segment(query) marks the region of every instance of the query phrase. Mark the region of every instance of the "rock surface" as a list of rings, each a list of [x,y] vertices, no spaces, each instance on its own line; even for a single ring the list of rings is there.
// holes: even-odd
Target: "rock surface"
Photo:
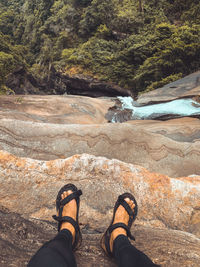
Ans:
[[[94,266],[98,261],[98,266],[112,267],[117,266],[103,254],[99,246],[99,239],[110,221],[114,203],[118,195],[127,190],[135,195],[139,206],[139,211],[137,219],[132,231],[136,238],[135,246],[151,257],[154,262],[163,266],[198,266],[200,258],[200,215],[199,211],[200,203],[200,176],[192,177],[184,177],[176,179],[150,172],[141,167],[121,162],[117,160],[109,160],[105,158],[86,155],[77,155],[63,160],[61,159],[46,162],[16,157],[6,152],[0,151],[0,158],[0,223],[1,227],[0,236],[0,248],[1,252],[0,261],[1,266],[24,266],[36,250],[46,241],[53,237],[56,232],[55,223],[51,222],[51,217],[55,212],[55,199],[59,188],[69,182],[74,183],[83,190],[80,209],[80,222],[83,233],[83,243],[81,249],[77,251],[76,256],[79,267]],[[175,230],[169,230],[169,228],[187,231],[193,234]]]
[[[144,105],[163,102],[169,101],[177,99],[190,97],[195,97],[200,96],[200,71],[197,72],[189,75],[181,79],[174,82],[168,84],[161,88],[155,90],[148,93],[141,94],[137,101],[140,104]]]
[[[67,93],[73,95],[78,95],[94,97],[107,96],[112,97],[121,95],[122,96],[127,96],[131,94],[131,91],[123,88],[114,84],[103,81],[101,81],[89,76],[87,77],[83,75],[76,75],[70,76],[66,74],[58,72],[52,67],[49,73],[45,78],[41,79],[36,78],[32,74],[27,72],[23,67],[18,67],[13,73],[9,75],[6,82],[6,86],[11,89],[17,94],[56,94],[58,95]]]
[[[21,267],[25,266],[31,257],[43,243],[53,238],[56,232],[56,225],[51,223],[39,220],[27,220],[15,213],[8,212],[7,210],[0,208],[0,219],[1,223],[0,240],[0,263],[1,267]],[[132,228],[137,239],[133,244],[139,249],[149,256],[154,262],[160,264],[164,267],[176,267],[180,266],[187,267],[198,266],[200,258],[200,240],[194,236],[180,231],[164,230],[141,226],[137,226]],[[105,255],[102,251],[99,245],[99,241],[102,235],[103,234],[87,227],[82,227],[83,237],[82,245],[78,251],[75,254],[78,266],[83,267],[90,267],[94,266],[103,267],[114,267],[117,265],[107,257]]]
[[[92,227],[105,227],[109,223],[113,205],[118,195],[126,191],[130,191],[135,195],[139,206],[138,223],[142,225],[149,225],[163,228],[167,227],[173,229],[184,230],[200,236],[199,228],[200,224],[200,215],[199,211],[200,203],[200,176],[176,178],[170,178],[162,174],[151,173],[142,167],[126,163],[116,160],[109,160],[103,157],[96,157],[86,154],[78,155],[65,159],[60,159],[52,161],[41,161],[25,158],[18,158],[6,152],[0,152],[0,180],[1,184],[0,193],[0,204],[13,212],[20,213],[28,217],[46,220],[51,220],[51,216],[54,211],[55,199],[57,192],[62,185],[71,182],[82,188],[84,194],[82,198],[82,203],[80,212],[81,216],[80,222],[85,225],[88,224]]]
[[[24,121],[38,122],[45,123],[70,124],[98,124],[107,122],[105,116],[108,111],[108,109],[114,105],[114,100],[103,98],[93,98],[77,96],[43,96],[21,95],[16,96],[0,96],[0,118],[14,119]]]
[[[65,158],[77,154],[86,153],[98,156],[104,156],[111,159],[115,158],[130,163],[138,164],[152,171],[158,172],[175,177],[182,176],[187,176],[193,174],[200,174],[200,168],[199,164],[200,156],[200,119],[185,118],[166,121],[136,120],[121,124],[106,123],[109,118],[107,117],[108,109],[114,105],[116,99],[94,98],[71,96],[0,96],[0,149],[5,150],[16,155],[26,157],[45,160],[49,160],[59,158]],[[127,115],[126,119],[130,119]]]
[[[112,267],[116,266],[114,262],[109,260],[102,252],[98,244],[102,233],[110,222],[113,206],[117,196],[125,191],[131,191],[135,196],[139,205],[139,213],[132,231],[136,238],[135,246],[150,256],[155,263],[168,267],[179,266],[187,267],[199,266],[200,258],[200,169],[199,165],[200,155],[200,123],[199,119],[185,118],[162,122],[158,121],[131,121],[121,124],[108,124],[106,115],[109,108],[113,107],[114,99],[94,99],[83,97],[67,96],[10,96],[0,98],[0,149],[5,150],[0,152],[0,266],[24,266],[35,251],[46,241],[53,237],[55,233],[56,226],[51,217],[55,212],[55,198],[60,187],[69,182],[74,183],[83,190],[80,213],[80,221],[84,239],[82,247],[76,254],[78,266],[85,267],[99,266]],[[199,101],[199,72],[190,76],[186,85],[177,82],[176,92],[172,90],[168,99],[164,93],[144,99],[144,103],[166,101],[181,97],[195,97],[195,101]],[[106,85],[95,92],[94,87],[101,88],[102,84],[85,80],[80,77],[74,78],[68,83],[56,76],[56,84],[62,94],[71,88],[72,92],[77,89],[79,85],[87,84],[83,95],[93,90],[94,94],[104,93],[106,88],[114,94]],[[26,76],[25,83],[30,82],[27,86],[34,85],[34,81],[30,81],[31,77]],[[95,157],[84,153],[107,157]],[[121,114],[128,119],[130,114]]]
[[[22,121],[17,119],[0,119],[0,149],[4,150],[19,156],[45,160],[50,160],[58,158],[65,158],[77,154],[87,153],[99,156],[104,156],[111,159],[115,158],[125,162],[137,164],[156,172],[162,173],[173,177],[186,176],[194,174],[200,174],[200,122],[198,119],[188,118],[177,119],[164,122],[154,121],[132,121],[131,123],[115,124],[96,124],[88,125],[71,124],[63,125],[59,124],[41,123],[29,121]]]

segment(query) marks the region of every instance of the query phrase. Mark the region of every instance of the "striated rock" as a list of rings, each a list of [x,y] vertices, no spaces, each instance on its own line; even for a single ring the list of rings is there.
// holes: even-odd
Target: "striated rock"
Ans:
[[[145,105],[169,101],[177,99],[184,98],[200,96],[200,71],[197,72],[189,75],[185,77],[174,82],[168,84],[161,88],[155,90],[148,93],[141,94],[137,101],[140,104]]]
[[[1,223],[0,240],[0,263],[1,267],[7,267],[11,266],[18,267],[25,266],[31,257],[43,243],[53,238],[56,232],[56,225],[51,223],[39,220],[27,220],[15,213],[11,213],[0,208],[0,219]],[[155,229],[148,227],[141,226],[131,227],[137,239],[133,244],[139,249],[146,253],[155,263],[162,264],[163,267],[168,267],[181,266],[185,267],[194,266],[198,266],[200,258],[200,240],[191,235],[184,232],[178,231]],[[105,267],[113,267],[117,265],[103,253],[99,245],[99,241],[102,234],[85,226],[82,227],[83,237],[82,245],[75,254],[78,266],[83,267],[90,267],[94,266]]]
[[[0,204],[13,212],[19,213],[26,217],[47,220],[51,220],[51,216],[54,212],[55,200],[57,193],[61,186],[67,183],[74,183],[83,190],[82,202],[80,211],[81,217],[80,223],[89,226],[100,231],[110,222],[113,206],[118,195],[126,191],[132,192],[138,201],[139,209],[137,224],[141,225],[175,229],[186,231],[199,236],[200,218],[199,207],[200,209],[200,176],[176,178],[170,178],[167,176],[155,173],[151,173],[142,167],[126,163],[116,160],[111,160],[101,157],[96,157],[86,154],[78,155],[65,159],[60,159],[52,161],[39,161],[31,159],[21,158],[16,157],[6,152],[0,151]]]
[[[109,108],[114,105],[114,100],[102,98],[93,98],[77,96],[48,96],[19,95],[15,96],[0,96],[0,118],[7,118],[25,121],[48,123],[67,124],[85,124],[104,123],[108,121],[105,116]]]
[[[185,118],[163,122],[153,121],[132,121],[131,123],[115,124],[100,124],[84,125],[72,124],[65,125],[24,121],[17,120],[17,116],[16,119],[0,119],[0,149],[4,150],[19,156],[45,160],[50,160],[58,158],[65,158],[77,154],[87,153],[97,156],[104,156],[111,159],[115,158],[125,162],[137,164],[149,169],[151,171],[159,172],[173,177],[186,176],[193,174],[200,174],[200,123],[199,119]]]

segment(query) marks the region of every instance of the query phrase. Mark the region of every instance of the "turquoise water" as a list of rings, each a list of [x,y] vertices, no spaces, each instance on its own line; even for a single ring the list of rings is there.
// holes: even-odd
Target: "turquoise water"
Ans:
[[[133,119],[147,119],[157,117],[164,115],[172,114],[180,116],[185,116],[200,115],[200,104],[197,102],[191,99],[182,99],[174,100],[169,102],[144,106],[140,106],[140,107],[136,106],[135,107],[136,103],[131,97],[118,97],[122,104],[122,110],[127,109],[131,109],[133,114]]]

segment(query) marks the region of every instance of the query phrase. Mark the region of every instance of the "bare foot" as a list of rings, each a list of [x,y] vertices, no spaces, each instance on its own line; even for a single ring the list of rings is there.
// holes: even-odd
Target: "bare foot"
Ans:
[[[129,215],[125,209],[121,204],[117,209],[115,215],[114,219],[113,224],[118,223],[123,223],[127,225],[128,225],[129,217]],[[126,230],[124,228],[120,228],[120,227],[112,231],[110,239],[110,245],[111,253],[113,250],[113,243],[115,239],[118,235],[123,235],[127,236]],[[125,198],[125,201],[129,204],[130,208],[134,211],[134,209],[135,205],[133,201],[128,198]]]
[[[68,216],[72,218],[76,221],[77,208],[77,204],[75,199],[73,199],[63,207],[62,217],[63,216]],[[75,237],[75,229],[71,223],[67,222],[63,222],[61,225],[61,226],[60,230],[67,229],[71,232],[73,237],[73,242],[71,243],[74,243]],[[63,192],[63,195],[62,193],[61,198],[62,200],[72,193],[74,193],[70,190]]]

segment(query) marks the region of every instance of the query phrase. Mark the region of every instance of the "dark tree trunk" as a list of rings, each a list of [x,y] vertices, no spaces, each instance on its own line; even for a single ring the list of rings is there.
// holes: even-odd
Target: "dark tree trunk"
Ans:
[[[142,13],[143,11],[143,5],[142,0],[139,0],[139,12]]]

